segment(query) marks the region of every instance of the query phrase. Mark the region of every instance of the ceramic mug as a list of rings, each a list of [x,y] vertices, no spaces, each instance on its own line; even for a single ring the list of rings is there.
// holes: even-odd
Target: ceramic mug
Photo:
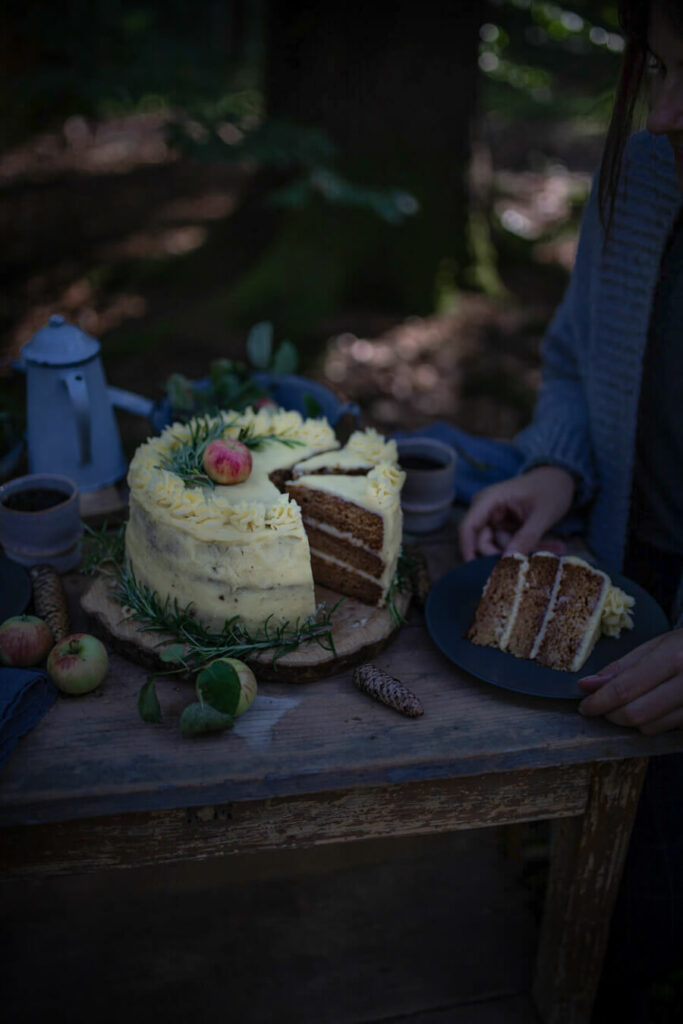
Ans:
[[[61,573],[71,570],[79,564],[82,527],[80,516],[78,487],[72,479],[60,475],[39,473],[16,478],[0,486],[0,541],[8,558],[25,566],[48,563]]]
[[[397,440],[399,463],[406,473],[406,477],[401,494],[401,502],[405,530],[410,533],[427,533],[440,528],[448,520],[455,494],[456,451],[451,446],[436,439],[425,437],[415,437]]]

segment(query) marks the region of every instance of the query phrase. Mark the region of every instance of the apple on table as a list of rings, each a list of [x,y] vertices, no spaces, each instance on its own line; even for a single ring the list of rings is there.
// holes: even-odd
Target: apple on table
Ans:
[[[52,648],[47,659],[47,669],[48,673],[59,689],[67,694],[78,695],[90,692],[98,687],[107,675],[109,664],[108,654],[105,647],[99,639],[89,634],[77,633],[66,637]]]
[[[9,618],[0,625],[0,664],[13,667],[29,667],[37,665],[45,659],[54,643],[52,632],[45,621],[33,615],[17,615]]]

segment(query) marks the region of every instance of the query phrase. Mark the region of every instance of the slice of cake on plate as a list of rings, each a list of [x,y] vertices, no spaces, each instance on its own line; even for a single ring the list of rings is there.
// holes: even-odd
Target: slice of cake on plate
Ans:
[[[559,670],[577,672],[583,666],[601,635],[618,636],[623,628],[631,628],[634,599],[612,584],[608,575],[575,556],[560,557],[548,552],[539,552],[528,557],[515,553],[503,557],[497,562],[484,587],[467,636],[474,644],[493,647]]]

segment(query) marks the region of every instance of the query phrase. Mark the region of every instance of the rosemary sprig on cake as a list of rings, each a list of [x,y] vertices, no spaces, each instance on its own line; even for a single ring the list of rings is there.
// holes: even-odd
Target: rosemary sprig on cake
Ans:
[[[171,472],[178,476],[188,487],[215,487],[216,481],[206,472],[204,455],[210,443],[231,437],[250,450],[261,450],[267,443],[274,442],[289,448],[306,447],[302,441],[275,434],[254,434],[252,426],[240,426],[236,436],[231,435],[230,431],[238,426],[238,419],[226,419],[221,416],[214,418],[207,416],[194,419],[188,424],[189,438],[175,447],[172,451],[162,457],[158,467]]]

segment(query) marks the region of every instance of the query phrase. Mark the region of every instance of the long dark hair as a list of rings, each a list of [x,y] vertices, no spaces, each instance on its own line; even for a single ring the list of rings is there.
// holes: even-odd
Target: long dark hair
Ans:
[[[599,174],[598,197],[600,214],[603,225],[608,232],[612,217],[613,205],[621,172],[624,149],[633,125],[635,111],[642,92],[648,56],[648,28],[652,6],[657,3],[670,22],[683,34],[683,0],[618,0],[619,23],[625,38],[625,45],[610,124],[608,130]]]

